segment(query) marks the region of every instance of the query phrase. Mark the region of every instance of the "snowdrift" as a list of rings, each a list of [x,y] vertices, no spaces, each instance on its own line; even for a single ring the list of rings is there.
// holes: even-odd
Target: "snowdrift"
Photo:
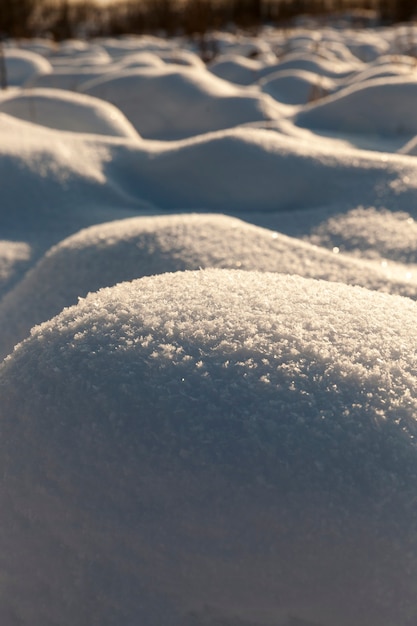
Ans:
[[[360,624],[411,624],[415,616],[416,553],[414,492],[417,469],[415,450],[416,423],[415,302],[358,288],[288,276],[225,270],[205,270],[145,278],[94,293],[35,330],[0,367],[3,473],[9,476],[1,497],[11,504],[6,518],[17,521],[13,543],[31,517],[36,521],[7,574],[7,610],[25,621],[28,616],[25,599],[39,588],[44,591],[30,604],[31,624],[59,619],[59,624],[90,623],[118,624],[136,619],[155,625],[166,607],[172,624],[192,623],[183,594],[187,585],[196,590],[193,611],[201,614],[215,599],[212,567],[220,584],[230,575],[228,563],[217,550],[234,535],[236,521],[241,537],[253,532],[252,517],[274,514],[274,525],[267,530],[268,553],[261,542],[241,549],[239,584],[260,586],[250,562],[261,558],[273,581],[263,592],[277,624],[308,615],[317,623]],[[192,541],[178,546],[190,525],[197,524],[197,538],[208,554],[193,561]],[[236,600],[234,585],[227,586],[221,597],[227,614]],[[290,568],[282,563],[279,553],[285,544],[295,559]],[[174,586],[167,581],[172,558],[179,574]],[[298,516],[301,502],[308,516],[309,535],[304,534],[305,519]],[[56,588],[65,581],[65,612]],[[362,549],[365,544],[373,555],[364,567]],[[333,594],[335,571],[344,595]],[[353,578],[361,589],[360,599],[347,583]],[[163,599],[159,609],[149,610],[149,599]],[[52,538],[41,529],[56,519]],[[309,594],[313,569],[321,580]],[[394,589],[399,603],[392,613],[390,600]],[[249,602],[249,615],[266,607]],[[292,589],[288,599],[279,601],[290,581]],[[386,542],[389,546],[382,558],[378,547]],[[29,573],[27,560],[40,564]],[[93,559],[96,576],[86,566]],[[353,553],[346,549],[354,536]],[[301,562],[307,570],[299,577]],[[350,540],[340,548],[348,532]]]

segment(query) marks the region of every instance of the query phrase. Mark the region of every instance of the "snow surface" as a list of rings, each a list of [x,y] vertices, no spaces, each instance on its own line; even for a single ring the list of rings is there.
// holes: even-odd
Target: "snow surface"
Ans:
[[[281,114],[280,106],[267,96],[258,92],[250,92],[214,76],[204,69],[180,66],[174,69],[169,65],[165,67],[145,68],[121,72],[116,76],[95,79],[81,86],[83,92],[110,102],[118,107],[127,117],[142,136],[154,139],[179,139],[211,131],[229,128],[242,123],[275,118]]]
[[[9,88],[0,93],[0,403],[1,445],[0,622],[8,626],[413,626],[417,620],[416,452],[417,420],[416,304],[417,296],[417,181],[414,59],[406,54],[416,27],[352,30],[327,26],[320,29],[263,30],[261,36],[214,32],[204,46],[216,56],[206,67],[199,57],[202,42],[154,37],[104,38],[53,45],[47,40],[6,43]]]
[[[59,90],[37,89],[30,89],[30,91],[6,93],[0,96],[0,111],[21,119],[44,126],[61,130],[76,132],[98,134],[131,138],[137,138],[137,134],[133,127],[118,109],[110,104],[89,96]]]

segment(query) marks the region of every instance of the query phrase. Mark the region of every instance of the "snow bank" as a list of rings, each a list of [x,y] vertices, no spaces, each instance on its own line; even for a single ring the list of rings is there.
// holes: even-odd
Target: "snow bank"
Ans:
[[[240,85],[252,85],[258,78],[258,74],[260,70],[264,65],[262,62],[256,59],[249,59],[240,55],[229,54],[216,58],[208,67],[211,73],[220,78]]]
[[[95,80],[83,85],[81,91],[113,103],[120,109],[143,137],[157,139],[178,139],[216,130],[223,129],[253,121],[278,118],[282,115],[282,109],[269,97],[259,93],[246,91],[216,77],[209,72],[201,69],[186,67],[173,69],[171,65],[164,68],[146,68],[119,73],[119,75]]]
[[[11,47],[4,50],[4,54],[8,86],[21,86],[31,79],[39,75],[48,74],[52,72],[52,66],[50,62],[41,55],[31,51],[16,49]]]
[[[111,180],[124,181],[119,183],[132,194],[140,192],[144,198],[163,209],[174,210],[202,210],[228,213],[295,210],[337,205],[338,211],[363,204],[409,209],[414,205],[417,180],[416,171],[417,165],[413,158],[395,155],[384,155],[356,150],[340,149],[299,138],[286,137],[273,131],[248,128],[238,128],[205,135],[182,142],[175,142],[158,147],[147,145],[148,153],[138,147],[131,150],[115,150],[111,167]]]
[[[327,59],[320,55],[309,52],[295,52],[285,56],[280,62],[273,65],[266,66],[260,72],[260,76],[262,77],[277,71],[292,70],[308,71],[327,78],[343,78],[348,76],[358,69],[358,64],[345,63]]]
[[[318,245],[332,248],[336,246],[341,251],[347,251],[363,258],[388,259],[409,266],[417,266],[417,224],[414,218],[409,213],[402,211],[389,211],[381,209],[359,207],[345,213],[334,216],[322,221],[318,227],[313,231],[310,241]],[[409,267],[408,271],[410,279],[416,267]]]
[[[259,81],[259,86],[262,92],[267,93],[280,103],[292,105],[304,105],[308,103],[319,99],[325,96],[330,92],[334,90],[336,86],[334,81],[326,77],[319,76],[315,73],[298,70],[285,70],[269,74],[264,78]]]
[[[295,117],[296,124],[311,128],[320,128],[347,133],[361,132],[371,134],[417,134],[417,118],[414,102],[417,92],[417,80],[413,77],[396,77],[371,80],[342,90],[323,101],[300,112]]]
[[[131,622],[179,625],[201,623],[205,607],[212,605],[222,617],[238,621],[239,609],[256,625],[302,623],[372,626],[412,626],[416,615],[415,483],[417,478],[416,425],[417,396],[415,303],[408,299],[300,277],[225,270],[205,270],[145,278],[94,293],[35,330],[0,367],[1,471],[5,479],[0,497],[4,519],[1,541],[4,597],[0,617],[14,616],[35,626],[47,623],[90,625],[92,614],[97,623],[113,626]]]
[[[0,326],[3,330],[0,340],[0,358],[6,356],[16,344],[27,336],[32,327],[53,317],[66,307],[77,303],[78,299],[103,287],[145,276],[177,271],[204,268],[234,268],[294,274],[357,285],[403,295],[417,299],[417,278],[411,281],[404,267],[404,277],[392,276],[392,269],[388,264],[379,267],[353,260],[269,230],[257,227],[227,216],[202,214],[141,217],[102,224],[85,229],[54,246],[5,298],[0,304]]]
[[[4,226],[12,223],[19,226],[30,223],[32,228],[37,228],[37,222],[46,218],[58,228],[58,222],[71,228],[70,232],[91,224],[121,217],[120,211],[133,210],[208,211],[232,214],[286,211],[326,207],[339,212],[358,205],[381,206],[412,212],[417,185],[416,164],[414,157],[361,152],[357,150],[337,149],[332,145],[319,145],[306,139],[286,137],[273,131],[244,128],[231,129],[199,136],[190,140],[167,143],[143,142],[100,136],[86,136],[41,127],[4,115],[0,119],[2,142],[0,149],[0,171],[4,211],[0,212],[0,222]]]
[[[82,84],[94,79],[99,78],[111,72],[114,66],[110,65],[103,68],[98,67],[64,68],[54,69],[53,73],[36,76],[28,82],[26,86],[30,88],[45,88],[60,89],[78,91]]]
[[[50,89],[32,89],[28,91],[21,91],[5,92],[0,95],[0,111],[21,119],[48,127],[71,132],[97,134],[138,139],[138,134],[121,112],[111,104],[90,96]]]

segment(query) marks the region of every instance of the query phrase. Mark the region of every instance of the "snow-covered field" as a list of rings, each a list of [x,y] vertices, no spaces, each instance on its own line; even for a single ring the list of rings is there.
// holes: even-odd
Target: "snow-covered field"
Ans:
[[[259,37],[214,33],[215,59],[204,66],[195,43],[152,37],[70,41],[54,46],[43,40],[9,43],[4,51],[9,88],[0,92],[0,470],[0,623],[5,626],[416,626],[417,617],[417,63],[407,47],[417,31],[400,27],[365,31],[326,27],[315,30],[300,28],[282,32],[266,28]]]

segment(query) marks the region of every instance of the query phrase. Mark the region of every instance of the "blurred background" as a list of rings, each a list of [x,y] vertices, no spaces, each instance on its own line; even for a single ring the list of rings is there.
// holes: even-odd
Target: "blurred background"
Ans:
[[[400,22],[410,22],[417,14],[417,0],[412,0],[0,0],[0,37],[5,38],[49,37],[57,41],[69,38],[120,35],[130,33],[153,33],[166,36],[202,34],[218,29],[228,30],[241,29],[255,31],[265,24],[282,27],[290,27],[295,21],[311,19],[329,21],[336,18],[353,27],[384,25]]]

